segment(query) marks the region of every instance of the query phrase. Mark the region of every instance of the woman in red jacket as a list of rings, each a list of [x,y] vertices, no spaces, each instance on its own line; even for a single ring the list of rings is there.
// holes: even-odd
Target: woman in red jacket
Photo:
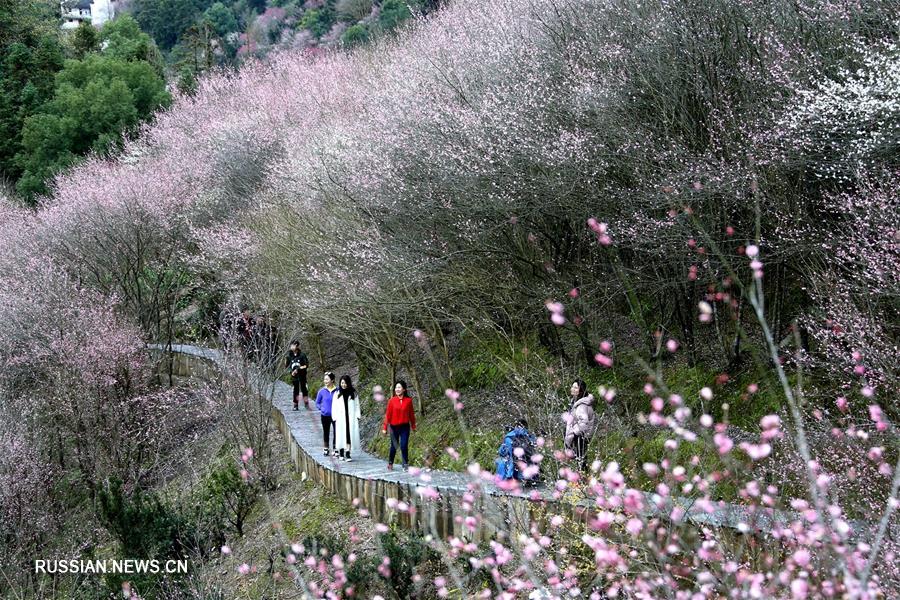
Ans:
[[[398,445],[402,455],[402,466],[405,471],[408,467],[408,445],[410,432],[415,431],[416,425],[412,399],[408,396],[406,381],[398,380],[394,386],[394,394],[387,403],[386,412],[382,430],[383,435],[390,433],[391,442],[389,454],[388,469],[392,471]]]

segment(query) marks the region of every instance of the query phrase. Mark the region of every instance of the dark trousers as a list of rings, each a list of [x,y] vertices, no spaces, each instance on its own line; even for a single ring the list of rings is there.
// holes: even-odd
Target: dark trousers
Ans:
[[[347,446],[351,446],[350,421],[345,404],[344,421],[338,425],[337,421],[334,421],[334,427],[335,433],[339,426],[345,428],[344,436]],[[349,457],[352,450],[352,448],[345,449],[341,448],[338,454],[342,457],[346,456]]]
[[[408,423],[400,425],[389,425],[389,431],[391,442],[389,453],[389,463],[393,465],[396,454],[398,444],[401,450],[403,465],[409,464],[408,453],[408,448],[410,432],[410,425]]]
[[[305,377],[292,377],[293,389],[293,401],[296,407],[297,403],[298,404],[301,393],[304,398],[309,395],[308,390],[307,382]]]
[[[577,466],[580,471],[584,471],[586,468],[586,461],[587,457],[586,455],[588,442],[584,435],[575,435],[573,441],[572,449],[573,449]]]
[[[321,422],[323,430],[323,444],[325,448],[335,448],[336,432],[336,428],[331,428],[334,423],[330,415],[320,415]],[[329,439],[331,443],[329,445]]]

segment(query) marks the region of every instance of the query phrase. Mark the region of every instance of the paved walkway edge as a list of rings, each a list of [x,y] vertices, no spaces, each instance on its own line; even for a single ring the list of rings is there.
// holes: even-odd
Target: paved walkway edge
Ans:
[[[426,474],[429,481],[399,470],[388,471],[386,462],[365,452],[354,451],[352,463],[339,462],[322,455],[322,431],[317,410],[292,409],[292,390],[287,384],[278,381],[256,385],[258,393],[272,396],[274,422],[287,442],[292,461],[299,472],[344,500],[369,511],[372,518],[384,524],[394,519],[403,527],[443,538],[454,536],[480,541],[505,538],[507,531],[527,533],[534,522],[542,529],[548,514],[560,514],[578,522],[587,522],[595,512],[593,501],[587,500],[577,503],[555,500],[545,488],[531,497],[502,491],[492,484],[483,483],[471,510],[465,511],[462,504],[472,478],[462,473],[435,470]],[[718,503],[712,513],[698,509],[690,498],[674,498],[662,503],[653,494],[645,493],[645,499],[651,513],[669,515],[676,504],[686,511],[682,518],[699,525],[766,532],[778,523],[786,523],[790,516],[778,511],[752,511],[740,505]],[[224,355],[218,350],[187,345],[172,345],[173,374],[212,382],[223,376],[226,364]],[[439,499],[426,498],[420,493],[430,487],[440,493]],[[409,506],[409,510],[396,510],[390,498]],[[151,352],[158,355],[166,353],[163,346],[150,346]],[[465,519],[474,515],[479,516],[473,530]]]

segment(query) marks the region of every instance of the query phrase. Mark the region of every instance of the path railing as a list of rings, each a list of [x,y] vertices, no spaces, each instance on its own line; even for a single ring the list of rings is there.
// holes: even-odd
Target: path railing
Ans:
[[[432,470],[427,472],[388,470],[385,461],[364,451],[354,449],[352,462],[341,462],[322,454],[323,435],[318,411],[313,408],[293,411],[292,388],[282,381],[261,380],[254,392],[271,397],[274,421],[287,442],[291,458],[297,470],[335,495],[364,509],[379,522],[389,522],[393,517],[404,527],[443,538],[454,536],[479,541],[504,538],[509,532],[528,532],[533,522],[543,527],[547,514],[557,514],[582,522],[589,522],[594,512],[594,504],[590,498],[576,502],[554,498],[552,489],[539,488],[522,492],[503,491],[489,480],[479,480],[465,473]],[[668,498],[664,500],[650,493],[644,493],[649,512],[669,515],[677,504],[684,510],[683,519],[701,525],[765,532],[791,519],[789,514],[772,510],[754,510],[740,505],[717,503],[712,512],[696,507],[692,498]],[[226,356],[218,350],[187,345],[172,345],[172,374],[210,381],[227,375]],[[150,350],[158,355],[166,352],[162,346],[153,346]]]

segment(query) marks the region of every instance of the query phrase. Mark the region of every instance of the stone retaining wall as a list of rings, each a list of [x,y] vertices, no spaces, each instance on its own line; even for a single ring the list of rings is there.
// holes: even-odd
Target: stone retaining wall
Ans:
[[[481,483],[481,493],[475,495],[473,510],[466,512],[462,507],[463,497],[470,488],[471,478],[466,474],[443,471],[432,471],[425,474],[431,481],[399,470],[389,471],[384,460],[364,452],[353,450],[354,462],[346,463],[322,456],[322,432],[317,410],[292,411],[291,387],[281,381],[263,386],[258,393],[271,394],[274,421],[287,442],[291,458],[299,472],[347,502],[355,502],[379,522],[388,522],[394,517],[403,527],[444,538],[456,536],[482,542],[504,536],[506,531],[527,532],[533,523],[543,524],[543,516],[548,510],[580,522],[591,518],[593,505],[589,500],[576,503],[554,500],[550,489],[536,490],[528,495],[507,493],[488,482]],[[775,511],[751,513],[746,507],[720,503],[712,514],[698,510],[689,498],[676,498],[657,508],[652,494],[645,494],[648,506],[653,506],[652,512],[668,514],[676,503],[685,509],[685,519],[700,524],[750,531],[769,531],[776,521],[785,522],[789,515]],[[218,350],[181,345],[172,347],[173,374],[213,382],[223,377],[224,357]],[[428,485],[441,493],[438,499],[424,499],[419,492]],[[392,498],[413,508],[407,511],[395,511],[387,505]],[[474,532],[464,526],[464,518],[473,515],[480,516]],[[151,347],[154,354],[164,354],[163,347]]]

